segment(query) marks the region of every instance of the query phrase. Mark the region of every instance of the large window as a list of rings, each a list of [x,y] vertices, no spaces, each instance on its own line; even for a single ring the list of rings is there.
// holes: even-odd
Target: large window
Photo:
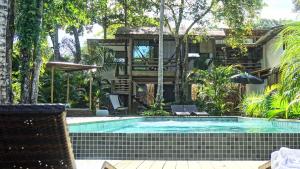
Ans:
[[[134,44],[133,54],[133,58],[136,60],[140,60],[146,59],[153,58],[157,57],[157,46],[154,42],[148,41],[135,41]]]

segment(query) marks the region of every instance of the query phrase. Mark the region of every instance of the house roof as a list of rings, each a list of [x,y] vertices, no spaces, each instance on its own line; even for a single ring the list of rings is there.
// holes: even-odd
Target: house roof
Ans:
[[[64,71],[78,71],[94,69],[101,68],[101,66],[87,65],[78,64],[67,62],[48,62],[46,65],[47,68],[53,68],[58,69]]]
[[[116,35],[158,35],[159,33],[159,28],[157,27],[148,27],[132,28],[122,27],[117,30]],[[226,35],[224,30],[222,29],[217,29],[215,30],[204,31],[196,30],[191,31],[191,32],[195,32],[191,34],[197,35],[202,34],[206,35],[210,37],[225,37]],[[171,33],[168,28],[165,28],[164,30],[164,34],[167,35],[171,35]],[[182,35],[186,32],[185,31],[184,29],[180,29],[179,34]]]
[[[257,40],[255,45],[258,46],[263,45],[279,34],[283,29],[284,26],[282,25],[280,26],[278,26],[274,27],[270,30],[263,36]]]

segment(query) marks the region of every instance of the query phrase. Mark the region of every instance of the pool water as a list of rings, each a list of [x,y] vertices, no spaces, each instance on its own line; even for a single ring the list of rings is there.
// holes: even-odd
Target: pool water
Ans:
[[[186,118],[182,117],[165,117],[157,118],[145,117],[141,118],[122,120],[86,123],[72,124],[69,125],[69,132],[72,133],[300,133],[300,123],[298,122],[277,121],[273,120],[272,121],[264,119],[254,119],[234,117],[229,117],[225,118],[219,117],[213,118],[207,117],[209,118],[194,118],[190,117]]]

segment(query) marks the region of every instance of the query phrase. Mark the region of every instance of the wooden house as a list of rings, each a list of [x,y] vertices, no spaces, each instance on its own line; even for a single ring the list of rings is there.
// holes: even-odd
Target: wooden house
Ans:
[[[106,78],[110,80],[112,85],[112,93],[121,95],[128,106],[130,112],[134,111],[140,105],[148,106],[153,103],[155,96],[157,80],[158,60],[158,46],[159,32],[158,28],[148,28],[120,28],[115,35],[115,39],[88,39],[88,45],[89,49],[93,49],[98,45],[114,51],[116,59],[117,65],[115,70],[111,72],[107,72]],[[199,32],[190,36],[205,35],[205,40],[195,43],[189,41],[189,69],[197,68],[206,69],[213,65],[240,65],[246,71],[255,71],[261,68],[260,60],[262,56],[262,49],[258,48],[254,45],[257,40],[267,32],[267,30],[255,30],[252,36],[246,42],[249,50],[248,54],[242,56],[239,52],[225,45],[225,39],[228,33],[227,29],[220,29],[216,30],[210,30],[206,32]],[[164,96],[165,102],[174,102],[174,88],[176,67],[175,52],[175,41],[170,32],[164,31]],[[180,58],[183,59],[184,51],[184,44],[181,44]]]

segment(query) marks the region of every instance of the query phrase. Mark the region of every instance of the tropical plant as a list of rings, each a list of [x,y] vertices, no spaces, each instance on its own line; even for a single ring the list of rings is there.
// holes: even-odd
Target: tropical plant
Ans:
[[[231,95],[235,95],[238,99],[237,85],[230,82],[230,77],[235,74],[239,72],[231,66],[227,67],[214,67],[211,71],[205,70],[200,70],[196,69],[189,73],[188,79],[191,83],[195,83],[200,85],[198,92],[198,105],[203,109],[204,109],[212,114],[218,115],[222,115],[231,111],[232,111],[233,105],[235,101],[230,100],[227,98]]]
[[[265,113],[267,110],[266,101],[264,95],[253,93],[245,96],[241,103],[241,108],[243,112],[244,112],[246,116],[253,117],[265,117]]]
[[[145,116],[169,116],[170,114],[171,113],[164,110],[163,109],[163,103],[155,103],[152,105],[151,106],[150,110],[147,110],[142,113]]]

